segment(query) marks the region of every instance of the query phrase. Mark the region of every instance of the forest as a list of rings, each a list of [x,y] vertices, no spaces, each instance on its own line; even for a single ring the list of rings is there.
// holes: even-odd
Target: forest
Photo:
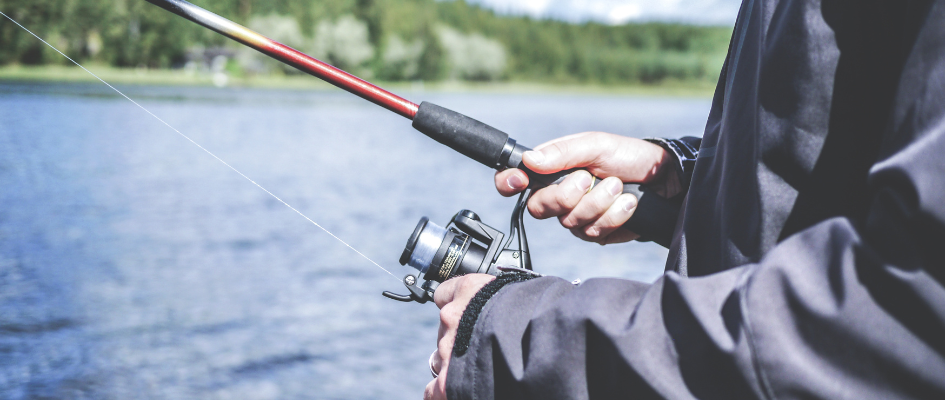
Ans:
[[[655,84],[667,81],[715,81],[718,77],[732,33],[731,26],[701,26],[654,22],[610,25],[595,22],[575,23],[500,14],[460,0],[190,0],[193,3],[325,61],[366,78],[394,81],[434,81],[447,80],[614,84]],[[0,0],[0,9],[78,61],[133,68],[222,70],[236,76],[297,73],[214,33],[142,0]],[[7,20],[0,18],[0,66],[64,64],[68,61]]]

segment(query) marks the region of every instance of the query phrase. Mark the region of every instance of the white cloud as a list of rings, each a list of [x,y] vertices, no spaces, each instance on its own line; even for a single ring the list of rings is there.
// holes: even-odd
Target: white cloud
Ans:
[[[740,5],[740,0],[470,0],[502,13],[511,14],[528,15],[538,18],[550,18],[574,22],[580,22],[590,20],[613,24],[618,24],[630,21],[659,21],[733,25]]]
[[[505,4],[507,7],[504,11],[513,11],[520,10],[529,15],[540,15],[548,9],[553,0],[490,0],[497,5]]]
[[[639,19],[643,14],[642,8],[637,4],[623,4],[612,8],[608,13],[606,17],[606,22],[613,24],[620,24],[630,20]]]

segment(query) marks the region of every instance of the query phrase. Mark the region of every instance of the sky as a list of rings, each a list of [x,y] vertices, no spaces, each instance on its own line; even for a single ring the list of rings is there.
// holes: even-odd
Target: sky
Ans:
[[[681,22],[711,25],[734,25],[735,20],[741,0],[466,0],[471,3],[477,3],[505,14],[528,15],[538,18],[550,18],[574,22],[592,20],[612,24],[620,24],[632,21],[658,21]]]

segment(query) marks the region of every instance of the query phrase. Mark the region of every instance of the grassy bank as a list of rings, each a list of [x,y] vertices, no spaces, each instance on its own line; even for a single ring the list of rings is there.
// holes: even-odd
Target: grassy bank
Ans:
[[[396,91],[490,92],[501,93],[588,93],[699,97],[711,96],[716,86],[706,81],[681,81],[665,80],[655,84],[619,84],[613,85],[585,84],[566,84],[520,81],[476,82],[461,81],[417,82],[375,82],[381,86]],[[91,64],[86,67],[109,83],[126,85],[256,87],[301,90],[318,90],[331,89],[331,85],[311,76],[303,75],[278,75],[247,77],[227,77],[224,83],[209,73],[179,69],[118,68],[101,64]],[[95,83],[99,81],[80,68],[56,65],[33,66],[9,65],[0,67],[0,81],[27,82],[68,82],[73,83],[84,82]]]

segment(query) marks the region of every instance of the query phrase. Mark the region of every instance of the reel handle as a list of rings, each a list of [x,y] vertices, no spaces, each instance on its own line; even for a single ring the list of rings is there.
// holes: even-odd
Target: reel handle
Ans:
[[[413,275],[407,275],[403,278],[402,282],[408,290],[408,295],[402,295],[387,291],[382,292],[382,295],[388,298],[402,302],[415,302],[423,304],[429,301],[433,301],[433,294],[438,283],[429,281],[420,284],[419,280]]]

